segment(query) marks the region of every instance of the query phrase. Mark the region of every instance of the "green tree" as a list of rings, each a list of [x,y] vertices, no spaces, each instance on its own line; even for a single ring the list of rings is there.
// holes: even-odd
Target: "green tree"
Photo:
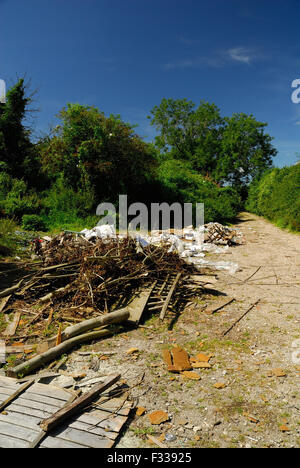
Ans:
[[[229,118],[222,118],[219,110],[215,105],[204,101],[196,108],[194,103],[185,99],[178,100],[168,99],[163,99],[160,105],[154,107],[149,118],[159,133],[155,141],[157,148],[164,153],[166,158],[188,160],[191,164],[192,169],[208,177],[212,180],[222,185],[233,185],[242,188],[246,186],[252,178],[258,176],[272,164],[272,158],[278,153],[271,143],[273,138],[264,132],[266,124],[258,121],[251,115],[235,114]]]
[[[84,106],[77,104],[70,104],[59,113],[61,124],[55,130],[54,135],[41,143],[40,147],[44,171],[53,174],[54,179],[61,175],[66,183],[75,191],[84,191],[98,203],[103,200],[116,202],[119,194],[124,193],[136,197],[143,196],[144,187],[152,173],[155,162],[155,151],[154,147],[144,142],[135,134],[132,126],[122,121],[120,117],[112,115],[107,117],[95,107]]]
[[[33,185],[38,178],[37,175],[38,165],[35,148],[33,144],[30,140],[30,130],[24,126],[24,121],[28,108],[31,102],[31,98],[26,96],[26,92],[25,88],[24,79],[20,79],[7,93],[7,102],[4,104],[0,104],[0,170],[6,170],[11,176],[24,179]]]
[[[265,133],[265,128],[268,124],[257,121],[253,115],[235,114],[229,118],[225,118],[225,125],[222,136],[220,157],[218,161],[216,172],[216,177],[220,180],[226,181],[232,185],[239,186],[247,185],[253,179],[261,176],[264,171],[271,167],[273,157],[277,155],[277,150],[273,147],[272,142],[273,138],[269,135]]]
[[[202,173],[212,174],[215,170],[218,156],[220,152],[220,142],[224,123],[219,110],[215,105],[201,100],[199,107],[195,109],[195,104],[191,101],[184,99],[179,100],[167,99],[163,99],[160,105],[153,108],[151,112],[152,117],[151,124],[158,130],[159,134],[156,138],[156,146],[162,151],[167,151],[173,159],[182,159],[190,161],[194,169]]]

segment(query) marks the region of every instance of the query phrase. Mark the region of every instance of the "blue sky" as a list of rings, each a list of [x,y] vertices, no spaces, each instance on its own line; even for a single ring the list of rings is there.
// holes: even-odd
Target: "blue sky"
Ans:
[[[156,135],[147,118],[150,110],[164,98],[187,98],[198,104],[201,99],[213,102],[221,109],[222,116],[237,112],[252,113],[257,119],[268,123],[268,132],[275,138],[274,143],[279,152],[274,162],[276,166],[290,165],[297,161],[296,153],[300,151],[300,104],[291,103],[292,81],[300,76],[299,0],[197,0],[0,0],[0,76],[9,85],[15,82],[16,77],[26,75],[31,81],[31,88],[38,88],[35,105],[41,110],[35,118],[36,133],[47,132],[50,126],[57,123],[55,115],[69,101],[98,107],[107,114],[114,113],[120,114],[124,120],[139,125],[136,132],[150,141]]]

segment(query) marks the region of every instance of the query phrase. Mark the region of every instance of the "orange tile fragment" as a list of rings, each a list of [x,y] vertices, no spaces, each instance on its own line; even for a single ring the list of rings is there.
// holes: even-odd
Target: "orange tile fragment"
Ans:
[[[139,416],[141,416],[145,414],[146,410],[146,408],[142,407],[137,407],[136,411],[136,415]]]
[[[183,371],[187,371],[192,369],[188,354],[185,350],[179,347],[174,347],[171,351],[172,356],[173,360],[173,364],[175,371],[179,372]]]
[[[282,425],[278,428],[283,432],[289,432],[290,431],[289,427],[284,424],[285,425]]]
[[[280,377],[285,377],[287,375],[286,371],[285,371],[281,368],[276,368],[271,371],[273,376]]]
[[[201,379],[200,375],[195,372],[191,371],[183,371],[181,374],[184,378],[192,380],[199,380]]]
[[[139,352],[139,349],[137,348],[131,348],[127,350],[126,353],[127,354],[129,355]]]
[[[163,411],[159,410],[157,410],[148,415],[149,421],[150,419],[151,424],[156,425],[158,425],[169,420],[169,417],[167,413]]]
[[[221,382],[214,384],[214,387],[217,389],[222,389],[226,388],[226,384],[224,383],[219,383]]]
[[[211,364],[204,362],[193,362],[192,365],[193,368],[201,368],[208,369],[212,367]]]
[[[206,355],[202,353],[198,353],[196,357],[197,361],[202,362],[209,362],[212,356],[210,355]]]

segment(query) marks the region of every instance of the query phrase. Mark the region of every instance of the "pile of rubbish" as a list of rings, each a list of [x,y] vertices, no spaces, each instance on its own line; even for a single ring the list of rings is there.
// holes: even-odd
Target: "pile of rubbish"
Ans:
[[[229,252],[229,246],[243,244],[245,241],[241,232],[218,223],[210,223],[195,229],[191,226],[181,229],[171,229],[167,231],[152,231],[151,234],[131,234],[137,240],[143,248],[150,245],[167,247],[169,252],[175,252],[188,263],[191,263],[201,268],[205,267],[220,270],[225,270],[234,275],[238,269],[238,264],[231,262],[213,262],[204,259],[206,253],[223,254]],[[98,226],[90,230],[85,229],[80,233],[85,239],[90,240],[98,238],[104,239],[115,238],[123,238],[122,234],[117,235],[114,226],[106,225]]]
[[[139,234],[132,237],[121,234],[117,235],[113,226],[98,226],[91,230],[85,230],[80,233],[64,232],[53,237],[46,237],[34,240],[35,261],[27,265],[18,283],[0,292],[0,311],[10,318],[4,331],[0,334],[0,338],[5,340],[8,350],[18,344],[24,362],[11,371],[12,375],[23,374],[38,367],[78,344],[116,333],[116,328],[111,328],[112,324],[125,323],[137,326],[144,311],[159,311],[163,321],[167,313],[177,315],[191,297],[203,293],[207,281],[203,282],[203,276],[207,269],[226,270],[233,274],[237,271],[238,265],[231,262],[205,260],[205,252],[226,253],[231,245],[244,242],[242,236],[236,231],[213,222],[199,229],[189,227],[182,230],[158,231],[145,235]],[[45,352],[32,346],[38,340],[38,344],[47,337]],[[36,352],[37,356],[26,361],[32,352]]]

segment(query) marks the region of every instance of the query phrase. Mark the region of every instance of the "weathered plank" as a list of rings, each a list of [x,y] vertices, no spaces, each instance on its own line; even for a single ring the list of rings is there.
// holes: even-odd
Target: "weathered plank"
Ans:
[[[56,429],[52,434],[52,436],[56,436],[60,439],[66,440],[70,442],[74,442],[92,448],[110,448],[114,442],[106,438],[102,438],[96,435],[67,427],[63,427],[62,429]]]
[[[65,401],[52,398],[42,395],[35,394],[27,392],[22,395],[22,398],[31,401],[47,404],[50,406],[56,407],[56,410],[61,408],[65,405]]]
[[[16,312],[14,315],[13,319],[8,325],[3,333],[4,336],[13,336],[15,333],[19,323],[21,316],[21,312]]]
[[[100,398],[97,402],[98,403],[96,404],[101,406],[101,410],[110,412],[119,415],[123,416],[127,416],[129,413],[132,407],[132,403],[127,401],[127,396],[126,394],[125,398],[112,398],[108,400],[107,397]]]
[[[12,411],[17,413],[31,416],[32,415],[41,419],[41,420],[49,417],[53,414],[51,413],[30,408],[27,408],[23,406],[18,405],[17,403],[12,403],[7,409],[7,411]]]
[[[178,273],[172,284],[171,288],[168,294],[161,311],[160,318],[162,320],[163,320],[165,316],[170,302],[172,298],[174,292],[179,281],[181,277],[181,273]]]
[[[25,399],[21,397],[15,402],[20,406],[28,408],[33,409],[35,409],[46,412],[50,414],[53,414],[57,412],[60,408],[59,408],[55,406],[42,403],[31,400]]]
[[[31,429],[22,427],[9,422],[0,421],[0,434],[3,435],[13,437],[17,439],[21,439],[21,440],[29,442],[33,441],[36,437],[39,431]]]
[[[56,387],[52,385],[47,385],[43,384],[35,383],[30,389],[27,393],[30,394],[34,394],[46,396],[57,400],[68,401],[70,398],[70,393],[58,387]]]
[[[130,314],[128,320],[128,322],[135,323],[133,324],[138,324],[140,321],[145,308],[153,290],[156,284],[156,282],[154,282],[151,286],[145,289],[144,289],[138,293],[137,297],[135,297],[133,301],[129,304],[128,309]]]
[[[65,440],[60,439],[56,437],[48,436],[41,444],[39,448],[56,448],[54,449],[61,448],[75,448],[80,449],[85,448],[85,449],[89,448],[89,447]]]
[[[112,440],[114,440],[118,437],[118,433],[116,432],[108,431],[102,428],[95,425],[90,424],[79,421],[74,421],[69,424],[70,429],[71,428],[78,429],[88,433],[92,433],[101,437],[104,438],[106,437]]]
[[[60,410],[52,417],[42,422],[41,425],[42,430],[47,432],[52,429],[63,421],[67,418],[71,417],[79,411],[88,405],[94,400],[102,393],[108,388],[110,387],[120,379],[120,374],[116,374],[111,376],[110,376],[103,382],[98,385],[95,385],[90,392],[84,394],[80,397],[76,399],[73,403],[65,407]]]
[[[20,386],[19,387],[19,388],[3,401],[0,405],[0,412],[12,402],[15,400],[31,386],[33,382],[26,382],[26,383]]]
[[[111,431],[118,432],[119,432],[127,420],[127,417],[121,416],[115,416],[108,413],[100,410],[96,410],[89,413],[89,415],[98,419],[99,422],[98,422],[97,426]]]
[[[29,443],[28,442],[5,435],[0,435],[0,448],[27,448],[29,447]]]
[[[5,398],[7,398],[7,397],[12,395],[15,391],[16,390],[12,388],[8,389],[6,388],[0,387],[0,393],[1,395],[5,395]]]
[[[0,386],[5,387],[7,387],[11,388],[11,387],[15,388],[19,386],[19,382],[15,379],[7,377],[1,376],[0,379]]]
[[[10,411],[9,413],[5,414],[1,413],[0,416],[0,421],[9,422],[17,425],[21,427],[27,427],[31,429],[41,430],[40,429],[38,425],[41,419],[42,418],[37,418],[33,416],[25,415],[23,415],[16,413]]]

